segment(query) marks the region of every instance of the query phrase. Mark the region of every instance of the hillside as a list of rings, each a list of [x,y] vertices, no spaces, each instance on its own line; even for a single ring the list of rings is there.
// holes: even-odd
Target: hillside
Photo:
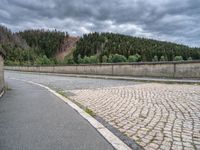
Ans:
[[[77,63],[79,55],[82,59],[84,56],[88,56],[97,55],[99,58],[100,62],[102,61],[102,57],[104,56],[108,57],[114,54],[119,54],[124,56],[127,58],[131,55],[135,55],[137,54],[141,56],[141,61],[151,61],[156,57],[157,57],[159,61],[161,57],[165,59],[166,60],[170,61],[174,60],[175,55],[176,56],[182,56],[184,60],[187,60],[188,58],[193,59],[200,59],[200,48],[191,48],[187,46],[173,43],[160,41],[149,39],[135,37],[118,34],[108,33],[93,33],[85,35],[78,41],[77,45],[76,50],[74,53],[74,59]]]
[[[27,42],[29,46],[33,48],[37,54],[38,55],[45,55],[49,58],[53,58],[55,55],[57,51],[61,51],[61,48],[64,43],[64,39],[66,39],[69,37],[68,33],[62,32],[55,30],[52,31],[48,30],[25,30],[25,31],[17,33],[18,36],[23,38]]]
[[[14,63],[16,60],[21,61],[23,60],[24,62],[28,60],[27,55],[28,51],[30,48],[24,39],[23,39],[16,34],[12,33],[9,29],[3,26],[0,26],[0,46],[3,52],[4,50],[6,54],[6,62],[8,62],[9,61]]]
[[[65,57],[68,56],[70,57],[73,53],[74,49],[75,51],[77,41],[79,40],[79,37],[73,37],[69,36],[71,37],[65,38],[60,50],[58,51],[57,52],[55,56],[57,60],[64,60]]]
[[[67,47],[71,48],[74,46],[73,42],[69,40],[70,38],[68,34],[69,33],[66,33],[54,30],[55,31],[43,30],[30,30],[22,31],[17,33],[13,33],[7,28],[3,26],[0,26],[0,46],[3,51],[6,51],[6,58],[5,63],[8,65],[24,65],[31,64],[29,65],[38,64],[53,64],[57,63],[55,56],[57,54],[65,52],[65,51]]]
[[[21,31],[17,33],[12,33],[10,30],[3,26],[0,26],[0,48],[6,52],[6,59],[5,63],[8,65],[28,65],[62,64],[85,63],[100,63],[120,62],[153,61],[161,61],[184,60],[195,60],[200,59],[200,48],[192,48],[187,46],[174,43],[160,41],[149,39],[141,38],[118,34],[110,33],[94,33],[86,34],[81,37],[71,37],[68,33],[62,32],[55,30],[52,31],[48,30],[29,30]]]
[[[5,45],[9,44],[13,46],[19,47],[23,49],[25,49],[29,48],[29,47],[26,42],[25,40],[13,33],[7,28],[3,26],[0,26],[0,43],[1,45]]]

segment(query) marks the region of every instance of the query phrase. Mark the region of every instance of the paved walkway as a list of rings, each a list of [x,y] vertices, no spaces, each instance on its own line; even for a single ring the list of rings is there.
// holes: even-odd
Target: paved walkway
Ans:
[[[136,142],[147,150],[155,150],[159,149],[166,150],[183,150],[200,149],[200,86],[190,85],[163,84],[151,83],[147,83],[143,84],[139,84],[108,88],[73,90],[69,91],[75,95],[70,96],[70,98],[93,110],[98,115],[105,119],[110,124],[128,136],[136,141]]]
[[[5,95],[0,99],[0,149],[3,150],[113,150],[113,148],[94,128],[75,111],[70,107],[62,101],[46,90],[37,86],[14,80],[7,79],[8,85],[11,90],[7,91]]]

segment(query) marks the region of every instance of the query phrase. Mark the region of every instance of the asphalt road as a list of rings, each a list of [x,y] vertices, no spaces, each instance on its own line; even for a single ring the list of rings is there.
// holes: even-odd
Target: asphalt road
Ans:
[[[50,87],[55,90],[61,90],[59,89],[66,90],[73,90],[88,89],[92,89],[108,87],[113,87],[130,85],[139,84],[139,82],[132,81],[118,80],[112,80],[89,78],[72,77],[68,77],[52,75],[47,75],[36,73],[27,73],[10,71],[6,71],[5,74],[5,78],[14,77],[18,79],[23,79],[36,82],[47,86]]]
[[[66,86],[69,88],[74,88],[78,85],[74,85],[75,78],[69,79],[68,78],[69,84],[66,85],[62,80],[62,77],[57,77],[37,75],[32,75],[15,73],[5,72],[5,78],[7,83],[10,89],[6,93],[0,100],[0,150],[112,150],[113,148],[94,128],[75,111],[70,107],[58,98],[53,95],[46,90],[40,87],[20,81],[10,79],[10,77],[21,78],[21,79],[41,81],[46,84],[55,83],[59,80],[61,80],[62,86]],[[89,84],[92,80],[88,80],[89,87],[94,85]],[[57,80],[52,80],[53,77]],[[77,79],[81,82],[82,83],[81,79]],[[80,88],[84,85],[80,85],[79,88]]]

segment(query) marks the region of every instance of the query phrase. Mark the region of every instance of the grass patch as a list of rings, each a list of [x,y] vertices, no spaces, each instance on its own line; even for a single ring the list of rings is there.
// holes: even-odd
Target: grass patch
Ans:
[[[58,91],[56,92],[65,97],[66,97],[66,96],[64,91]]]
[[[87,107],[85,108],[85,112],[94,117],[95,115],[95,114],[92,110]]]
[[[92,110],[87,107],[85,107],[79,103],[69,98],[68,99],[70,100],[80,107],[82,109],[88,114],[93,117],[95,116],[95,114]],[[63,96],[67,98],[65,91],[59,90],[56,91],[56,92]]]

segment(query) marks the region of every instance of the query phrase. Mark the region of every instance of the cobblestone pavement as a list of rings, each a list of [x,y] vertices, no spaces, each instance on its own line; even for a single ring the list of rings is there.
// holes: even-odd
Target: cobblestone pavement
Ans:
[[[147,150],[152,150],[161,149],[166,150],[170,149],[177,150],[187,149],[185,150],[195,149],[200,150],[200,86],[194,85],[159,84],[155,83],[147,83],[145,84],[141,84],[112,87],[105,87],[94,89],[67,90],[75,94],[69,97],[70,98],[91,109],[98,115],[106,120],[110,124],[128,136],[136,141],[136,142]]]

